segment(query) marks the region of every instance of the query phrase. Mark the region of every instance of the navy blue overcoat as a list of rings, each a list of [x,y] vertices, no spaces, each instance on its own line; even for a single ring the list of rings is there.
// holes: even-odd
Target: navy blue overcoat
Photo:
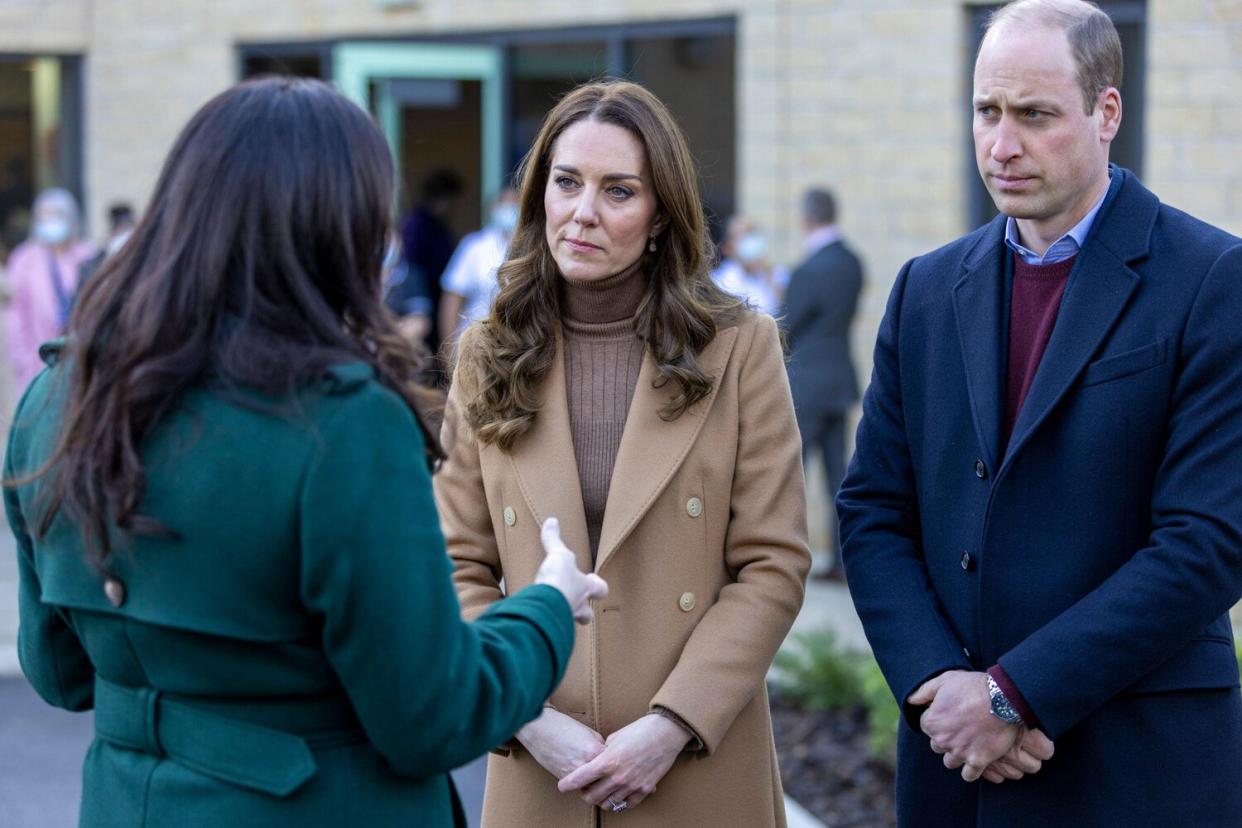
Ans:
[[[1130,172],[1113,167],[1111,188],[1073,267],[1054,331],[1006,449],[1001,451],[1011,253],[1003,246],[1004,217],[902,268],[880,329],[853,462],[838,499],[847,576],[874,652],[897,698],[902,701],[925,680],[944,670],[1004,666],[1058,750],[1040,773],[1016,782],[966,784],[930,750],[910,707],[899,738],[898,809],[902,826],[1242,825],[1242,706],[1228,610],[1242,595],[1242,241],[1161,203]]]

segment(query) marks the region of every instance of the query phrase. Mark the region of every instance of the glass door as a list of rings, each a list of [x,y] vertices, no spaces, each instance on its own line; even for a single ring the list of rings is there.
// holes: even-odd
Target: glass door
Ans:
[[[459,233],[477,229],[483,219],[485,202],[503,184],[503,62],[501,48],[486,45],[346,43],[333,47],[333,78],[341,91],[374,114],[392,147],[398,182],[410,193],[433,171],[449,169],[464,183],[464,192],[475,197],[463,200],[461,214],[453,217]]]

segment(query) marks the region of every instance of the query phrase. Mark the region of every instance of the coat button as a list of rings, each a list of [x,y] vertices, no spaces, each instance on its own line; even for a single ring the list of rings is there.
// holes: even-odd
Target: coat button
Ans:
[[[679,606],[682,611],[689,612],[693,610],[695,606],[695,596],[690,592],[684,592],[679,599]]]
[[[960,564],[963,571],[969,571],[973,568],[974,560],[969,552],[962,552],[960,559]]]
[[[511,507],[505,507],[503,514],[503,518],[506,525],[511,527],[515,525],[516,521],[516,511]]]
[[[701,499],[697,497],[691,497],[687,502],[686,508],[689,515],[693,518],[699,517],[703,511],[703,505]]]
[[[105,596],[111,605],[116,608],[120,608],[125,603],[126,597],[126,592],[124,584],[119,580],[109,576],[104,582],[103,589]]]
[[[976,476],[980,479],[986,479],[988,475],[988,471],[985,463],[981,459],[975,460],[974,469]]]

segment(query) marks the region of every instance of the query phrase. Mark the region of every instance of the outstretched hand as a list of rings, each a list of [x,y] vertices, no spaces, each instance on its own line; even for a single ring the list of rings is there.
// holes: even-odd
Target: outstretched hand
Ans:
[[[608,587],[605,581],[594,573],[583,573],[577,567],[574,554],[562,541],[559,530],[559,521],[554,517],[548,517],[541,529],[541,540],[545,553],[545,557],[535,576],[534,583],[550,585],[559,590],[566,597],[577,623],[589,623],[594,616],[589,601],[601,599],[607,595]]]

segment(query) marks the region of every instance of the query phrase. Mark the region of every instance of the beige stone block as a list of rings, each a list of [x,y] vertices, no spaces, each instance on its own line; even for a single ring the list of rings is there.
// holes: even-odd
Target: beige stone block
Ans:
[[[1242,142],[1221,140],[1206,142],[1196,142],[1186,147],[1183,156],[1184,161],[1180,173],[1191,177],[1212,178],[1219,180],[1232,173],[1242,175]]]
[[[1242,24],[1242,3],[1238,0],[1209,0],[1205,3],[1207,15],[1214,24]]]
[[[1230,219],[1231,213],[1229,208],[1230,186],[1219,178],[1204,180],[1192,180],[1180,178],[1160,183],[1156,191],[1162,201],[1211,223],[1216,224]]]
[[[1203,0],[1157,0],[1150,4],[1149,19],[1151,25],[1162,29],[1170,27],[1185,27],[1204,24],[1207,20],[1208,10],[1210,3]]]
[[[1148,59],[1152,71],[1160,71],[1173,67],[1204,67],[1208,68],[1227,65],[1234,61],[1235,51],[1227,35],[1209,27],[1201,29],[1189,29],[1155,35],[1150,40]]]
[[[1145,91],[1148,104],[1177,106],[1186,103],[1188,80],[1192,74],[1190,70],[1178,68],[1168,68],[1158,71],[1149,71],[1145,80]],[[1124,89],[1122,93],[1123,103],[1123,112],[1127,95]]]
[[[1230,68],[1226,67],[1194,70],[1186,75],[1186,80],[1184,100],[1188,105],[1237,101],[1242,90],[1242,65]]]
[[[1242,137],[1242,102],[1235,105],[1221,104],[1214,107],[1214,131],[1219,137],[1229,138]]]
[[[1182,138],[1206,138],[1211,136],[1213,131],[1213,111],[1211,107],[1201,106],[1150,106],[1147,115],[1148,136],[1162,136]]]

